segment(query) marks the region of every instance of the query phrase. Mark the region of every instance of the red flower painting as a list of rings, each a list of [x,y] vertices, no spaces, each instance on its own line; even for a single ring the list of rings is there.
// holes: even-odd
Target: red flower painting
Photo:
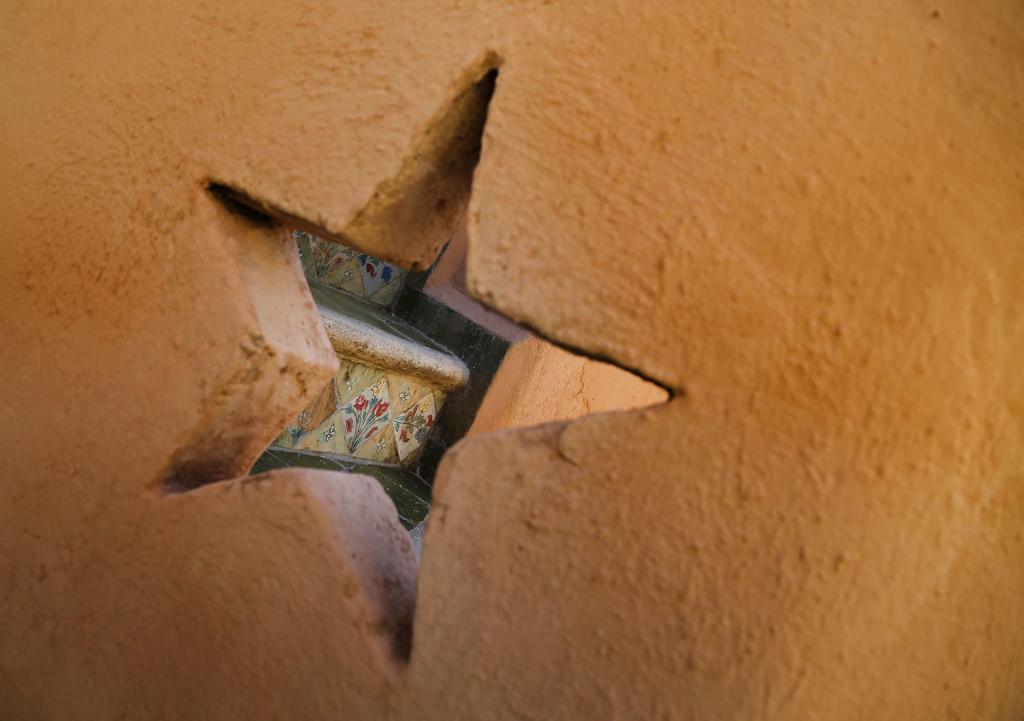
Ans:
[[[399,456],[403,461],[418,448],[422,445],[435,421],[436,408],[432,396],[426,396],[415,403],[392,421],[399,444],[398,448]]]
[[[344,427],[349,451],[353,453],[367,439],[378,434],[381,422],[387,423],[389,419],[389,405],[385,391],[378,396],[377,385],[373,388],[359,394],[355,399],[342,409],[345,423]]]

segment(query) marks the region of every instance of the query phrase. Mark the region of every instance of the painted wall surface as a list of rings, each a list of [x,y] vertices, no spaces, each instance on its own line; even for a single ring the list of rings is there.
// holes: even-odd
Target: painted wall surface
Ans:
[[[355,297],[363,299],[375,305],[386,306],[391,303],[402,286],[404,273],[401,269],[371,256],[359,253],[339,243],[321,241],[314,235],[300,231],[294,231],[303,269],[308,279],[314,279]]]
[[[0,464],[0,705],[12,719],[501,719],[1019,719],[1024,713],[1024,475],[1024,282],[1024,7],[1017,0],[765,3],[736,8],[726,3],[342,2],[125,4],[7,3],[0,12],[0,238],[0,425],[8,444]],[[493,86],[469,210],[469,287],[481,301],[561,342],[641,372],[675,391],[663,406],[467,439],[442,464],[418,583],[409,542],[384,494],[364,477],[291,470],[241,480],[256,455],[336,371],[289,238],[261,216],[234,212],[205,189],[216,181],[272,215],[322,228],[370,254],[411,267],[433,256],[463,208],[481,108]]]

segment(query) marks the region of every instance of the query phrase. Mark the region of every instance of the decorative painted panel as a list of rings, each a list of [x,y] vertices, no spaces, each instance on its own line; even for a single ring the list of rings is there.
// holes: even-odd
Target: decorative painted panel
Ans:
[[[381,463],[399,464],[405,467],[414,467],[447,395],[445,391],[404,375],[342,358],[338,373],[310,405],[282,433],[275,442],[276,447],[315,451]]]
[[[340,244],[323,240],[312,234],[297,230],[293,232],[297,243],[304,271],[308,277],[378,305],[387,305],[394,299],[401,287],[405,273],[398,267],[366,254],[358,252]]]
[[[434,424],[437,413],[433,394],[427,393],[410,406],[407,410],[395,417],[393,423],[398,455],[402,462],[418,452]]]

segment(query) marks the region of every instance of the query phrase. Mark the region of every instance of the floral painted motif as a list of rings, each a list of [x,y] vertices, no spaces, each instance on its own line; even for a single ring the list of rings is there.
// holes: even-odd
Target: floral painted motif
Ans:
[[[372,256],[357,251],[335,242],[326,241],[304,231],[294,230],[293,235],[296,240],[304,270],[310,277],[344,292],[380,304],[386,304],[393,297],[403,273],[398,267]],[[381,293],[377,298],[372,298],[378,291],[392,283],[392,292]]]
[[[354,453],[364,441],[375,436],[383,425],[389,421],[389,403],[386,378],[381,378],[373,385],[360,393],[342,409],[346,440],[349,452]]]
[[[364,254],[359,254],[358,259],[365,273],[372,278],[379,277],[385,283],[390,281],[394,273],[394,267],[387,263],[371,256]]]
[[[444,393],[382,369],[346,362],[345,368],[339,372],[334,383],[326,386],[323,391],[275,441],[278,446],[349,456],[375,462],[398,463],[406,467],[414,465],[437,420],[438,408],[444,401]]]
[[[337,244],[320,241],[312,245],[315,264],[318,277],[322,278],[330,273],[333,268],[343,263],[348,259],[354,256],[353,250]]]
[[[427,394],[394,419],[393,423],[400,459],[404,460],[417,450],[424,442],[435,422],[436,407],[432,394]]]
[[[357,258],[363,278],[363,283],[367,297],[400,275],[400,271],[394,266],[366,254],[357,254]]]

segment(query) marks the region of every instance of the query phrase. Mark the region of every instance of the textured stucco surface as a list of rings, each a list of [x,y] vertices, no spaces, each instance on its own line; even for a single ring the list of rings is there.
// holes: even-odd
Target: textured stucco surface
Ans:
[[[664,402],[668,396],[666,389],[613,365],[569,352],[526,331],[467,295],[466,272],[469,237],[463,224],[449,242],[424,285],[426,293],[508,343],[508,347],[480,402],[467,435],[473,435],[503,429],[524,427],[554,421],[566,421],[591,413],[628,410]],[[567,268],[565,274],[566,282],[574,282],[574,274]]]
[[[254,8],[247,4],[8,3],[0,13],[0,209],[5,263],[0,266],[0,423],[9,444],[0,458],[0,702],[10,718],[328,718],[1019,719],[1024,712],[1024,479],[1022,473],[1024,279],[1024,8],[1014,0],[865,3],[603,3],[305,3]],[[561,342],[634,369],[676,391],[673,401],[654,408],[468,439],[442,465],[418,583],[411,660],[404,651],[414,583],[410,545],[384,495],[365,477],[290,471],[168,494],[201,482],[240,476],[264,444],[315,395],[335,366],[290,245],[280,232],[227,212],[203,187],[216,180],[275,211],[340,234],[373,218],[362,249],[409,266],[430,258],[455,214],[439,219],[435,233],[384,233],[388,223],[422,216],[425,193],[464,199],[461,165],[434,183],[413,161],[445,157],[438,120],[476,77],[500,63],[470,202],[470,288],[484,302]],[[416,189],[408,204],[391,203],[397,188]]]
[[[490,384],[467,435],[474,435],[512,428],[520,428],[555,421],[567,421],[592,413],[630,410],[664,402],[668,396],[665,389],[609,364],[573,354],[531,335],[511,344]]]

